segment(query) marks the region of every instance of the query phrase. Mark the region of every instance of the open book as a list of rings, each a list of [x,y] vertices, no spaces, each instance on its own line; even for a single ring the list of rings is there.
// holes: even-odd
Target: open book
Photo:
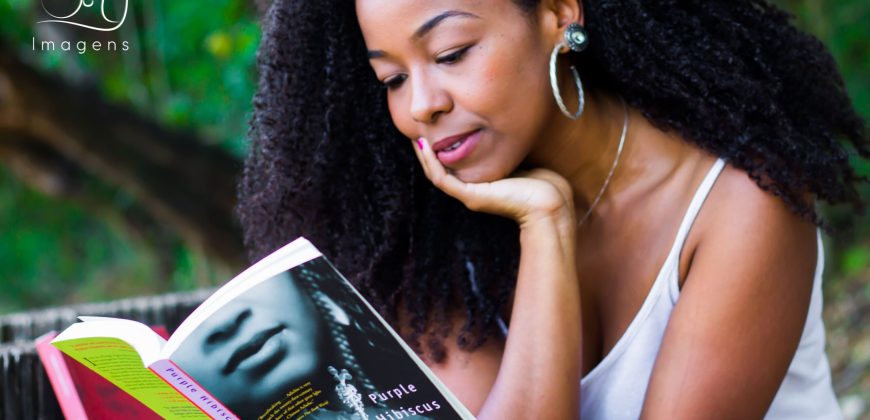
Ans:
[[[122,389],[164,418],[210,418],[221,419],[252,418],[397,420],[402,419],[474,419],[471,414],[337,270],[305,238],[300,238],[256,263],[214,293],[188,317],[166,341],[144,324],[122,319],[84,316],[51,341],[54,346]]]

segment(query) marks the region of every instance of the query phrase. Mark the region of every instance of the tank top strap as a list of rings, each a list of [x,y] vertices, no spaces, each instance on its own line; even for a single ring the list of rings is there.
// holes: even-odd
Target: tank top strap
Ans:
[[[668,261],[677,261],[689,232],[704,202],[725,165],[725,160],[719,157],[712,166],[696,191],[691,201],[684,217],[681,223],[675,240],[668,256]]]

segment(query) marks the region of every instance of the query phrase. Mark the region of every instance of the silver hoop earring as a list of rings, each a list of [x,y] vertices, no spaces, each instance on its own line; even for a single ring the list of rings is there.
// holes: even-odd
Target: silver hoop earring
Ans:
[[[578,108],[577,112],[572,114],[567,108],[561,96],[558,82],[557,69],[557,60],[559,49],[565,44],[558,43],[554,48],[551,54],[549,64],[551,88],[556,101],[562,113],[567,117],[573,120],[577,120],[583,113],[585,106],[585,93],[578,72],[572,64],[570,67],[578,92]]]

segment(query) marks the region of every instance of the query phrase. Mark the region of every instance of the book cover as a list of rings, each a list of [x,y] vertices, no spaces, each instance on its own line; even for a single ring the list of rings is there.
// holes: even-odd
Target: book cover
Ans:
[[[281,418],[394,420],[399,419],[469,419],[473,417],[366,301],[311,244],[301,238],[262,260],[219,289],[189,316],[167,342],[137,322],[106,318],[82,317],[83,322],[72,325],[53,341],[54,346],[126,391],[161,416],[177,418]]]

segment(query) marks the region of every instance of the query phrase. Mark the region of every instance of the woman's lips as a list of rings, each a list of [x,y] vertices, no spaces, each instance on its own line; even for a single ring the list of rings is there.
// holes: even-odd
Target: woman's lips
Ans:
[[[450,140],[448,145],[443,141],[439,142],[440,150],[433,147],[439,160],[445,165],[448,165],[456,163],[467,157],[474,149],[480,137],[482,129],[478,129],[456,140]]]
[[[235,350],[222,370],[223,375],[228,375],[235,371],[242,362],[258,353],[271,338],[285,329],[285,325],[279,325],[256,334],[247,342]]]

